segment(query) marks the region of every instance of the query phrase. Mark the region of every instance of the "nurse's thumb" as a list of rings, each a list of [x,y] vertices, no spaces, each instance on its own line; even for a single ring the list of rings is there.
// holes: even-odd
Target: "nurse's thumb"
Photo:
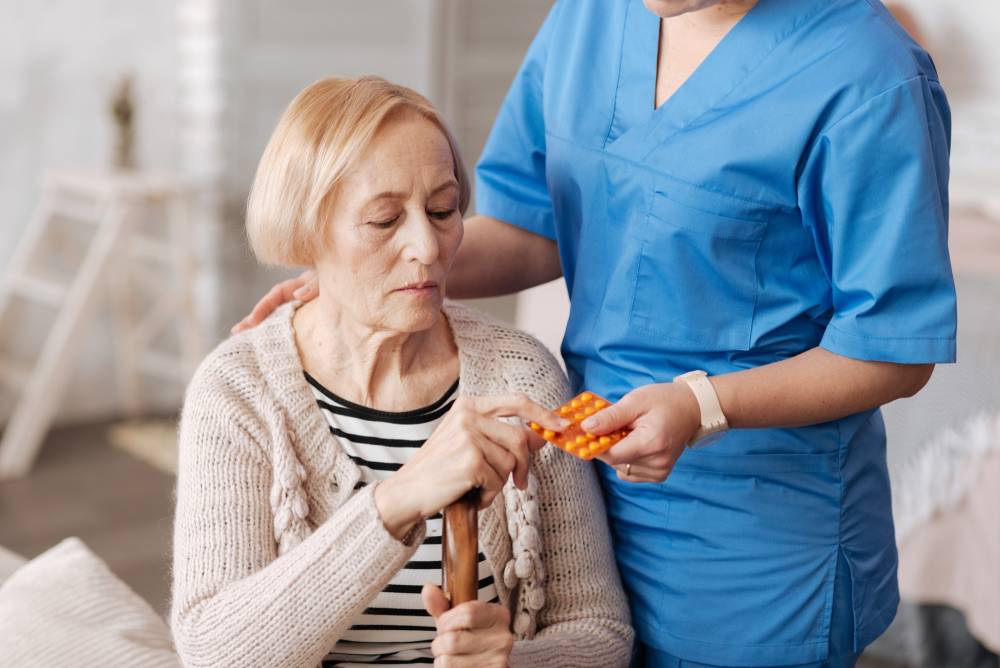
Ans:
[[[637,402],[627,394],[621,401],[600,411],[582,422],[581,426],[586,432],[601,435],[627,427],[638,417]]]

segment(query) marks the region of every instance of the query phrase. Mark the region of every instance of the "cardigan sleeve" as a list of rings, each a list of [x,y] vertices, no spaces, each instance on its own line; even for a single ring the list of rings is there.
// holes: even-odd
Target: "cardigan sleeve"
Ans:
[[[423,539],[423,525],[409,547],[399,542],[384,528],[374,503],[373,485],[357,492],[299,545],[278,557],[269,498],[271,472],[265,430],[259,427],[260,393],[245,376],[236,377],[231,364],[203,364],[188,389],[180,423],[180,448],[174,542],[171,624],[178,651],[186,666],[315,666],[371,600],[405,563]]]

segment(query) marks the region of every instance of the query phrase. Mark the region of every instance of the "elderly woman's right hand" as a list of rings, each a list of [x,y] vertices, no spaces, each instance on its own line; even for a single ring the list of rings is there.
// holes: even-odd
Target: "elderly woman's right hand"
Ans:
[[[564,429],[568,422],[521,395],[513,396],[462,396],[457,399],[445,418],[412,459],[375,489],[375,502],[385,527],[397,538],[405,536],[415,523],[438,512],[473,488],[479,488],[481,508],[488,507],[512,473],[517,487],[525,488],[531,452],[545,443],[525,426],[505,423],[498,418],[519,417],[555,431]]]

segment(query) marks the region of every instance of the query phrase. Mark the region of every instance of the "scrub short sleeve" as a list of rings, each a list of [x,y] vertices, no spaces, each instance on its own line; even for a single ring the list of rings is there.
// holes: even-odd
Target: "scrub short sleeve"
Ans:
[[[534,39],[500,109],[476,168],[476,211],[551,239],[556,238],[552,207],[545,176],[546,151],[542,96],[544,71],[556,16],[561,3],[556,3]]]
[[[942,363],[955,361],[956,298],[947,244],[950,111],[939,83],[917,76],[875,96],[825,130],[817,140],[800,177],[799,198],[805,224],[814,237],[823,267],[831,281],[833,313],[820,345],[833,352],[858,359],[904,363]]]

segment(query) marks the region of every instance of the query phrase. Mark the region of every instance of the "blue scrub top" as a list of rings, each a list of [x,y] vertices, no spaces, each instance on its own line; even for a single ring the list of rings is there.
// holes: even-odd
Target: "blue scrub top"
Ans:
[[[639,0],[559,0],[538,33],[501,109],[477,170],[477,211],[557,240],[572,307],[562,349],[573,384],[618,399],[632,389],[699,368],[718,375],[768,364],[819,346],[851,358],[908,363],[941,363],[955,360],[956,302],[947,247],[949,108],[932,62],[875,0],[762,0],[740,21],[677,92],[656,111],[653,107],[659,21]],[[878,636],[893,618],[898,601],[895,548],[882,416],[876,410],[805,428],[734,430],[707,448],[685,451],[665,484],[622,484],[607,465],[598,464],[620,567],[641,641],[683,658],[713,664],[756,666],[824,660],[828,652],[834,576],[839,552],[848,564],[857,650]]]

